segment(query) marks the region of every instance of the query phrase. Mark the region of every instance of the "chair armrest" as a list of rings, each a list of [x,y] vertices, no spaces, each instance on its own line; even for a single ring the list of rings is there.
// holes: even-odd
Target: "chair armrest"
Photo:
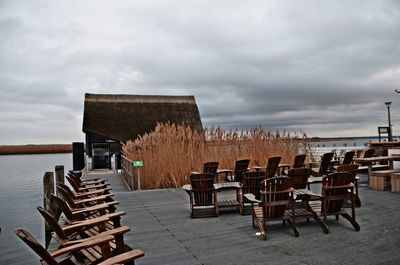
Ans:
[[[63,231],[68,234],[73,232],[82,228],[95,226],[96,225],[105,222],[109,220],[109,218],[105,216],[102,216],[95,218],[81,221],[72,223],[71,225],[67,226],[62,228]]]
[[[132,230],[127,226],[122,226],[117,228],[105,231],[95,235],[88,238],[86,238],[74,240],[67,241],[62,244],[62,247],[65,247],[73,245],[80,243],[82,243],[86,241],[95,239],[110,235],[113,236],[127,233],[128,232]]]
[[[80,192],[75,194],[76,197],[80,197],[85,196],[101,194],[102,195],[107,195],[109,194],[105,194],[103,193],[112,189],[108,188],[106,189],[102,189],[90,191],[84,192]]]
[[[261,203],[261,201],[256,199],[254,194],[249,193],[242,195],[248,200],[255,203]]]
[[[96,211],[106,209],[107,209],[110,207],[106,204],[104,203],[93,206],[84,208],[78,208],[74,209],[71,211],[73,215],[78,215],[84,213]]]
[[[110,213],[102,215],[101,217],[107,218],[109,219],[113,219],[113,218],[122,216],[126,214],[125,212],[120,211],[118,212]],[[82,221],[75,221],[71,223],[71,225],[76,224],[78,224],[82,222],[85,222],[85,220],[80,220]],[[88,219],[91,220],[93,219]]]
[[[57,257],[61,255],[73,252],[76,252],[83,249],[103,244],[113,240],[114,238],[113,236],[109,235],[101,237],[100,237],[89,240],[63,248],[60,249],[50,254],[52,255],[50,256]]]
[[[102,195],[101,196],[91,197],[84,199],[74,200],[75,204],[82,204],[90,202],[100,201],[104,201],[109,197]]]
[[[134,249],[134,250],[129,251],[119,255],[115,256],[104,261],[100,263],[97,264],[100,265],[108,265],[119,264],[123,264],[136,259],[140,258],[144,256],[144,252],[142,250],[138,249]]]
[[[103,189],[107,187],[109,185],[107,184],[101,184],[97,185],[94,185],[84,186],[78,189],[81,191],[85,191],[89,189],[97,190],[98,189]]]

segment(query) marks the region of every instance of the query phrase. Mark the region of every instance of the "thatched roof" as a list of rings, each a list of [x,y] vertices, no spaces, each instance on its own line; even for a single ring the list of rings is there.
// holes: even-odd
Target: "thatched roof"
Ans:
[[[139,136],[147,132],[153,131],[158,121],[164,123],[169,122],[179,124],[184,123],[197,130],[202,130],[202,125],[199,112],[195,101],[194,96],[158,96],[136,95],[85,94],[83,125],[83,133],[91,133],[111,139],[124,142],[128,140],[135,139]]]

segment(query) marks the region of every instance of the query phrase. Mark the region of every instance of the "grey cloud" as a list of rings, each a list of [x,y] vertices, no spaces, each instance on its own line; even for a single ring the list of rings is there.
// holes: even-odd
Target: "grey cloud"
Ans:
[[[398,123],[398,96],[392,90],[400,88],[400,5],[398,1],[315,1],[198,1],[146,1],[138,0],[113,3],[106,1],[53,1],[0,1],[0,121],[1,144],[16,142],[39,142],[46,138],[42,133],[55,141],[70,142],[83,137],[81,127],[84,93],[166,94],[171,95],[194,94],[205,125],[229,128],[245,128],[259,126],[275,129],[303,129],[312,136],[357,135],[376,135],[376,127],[386,123],[386,108],[382,102],[392,101],[393,123]],[[28,138],[18,134],[11,135],[10,131],[25,130],[32,127],[32,137]]]

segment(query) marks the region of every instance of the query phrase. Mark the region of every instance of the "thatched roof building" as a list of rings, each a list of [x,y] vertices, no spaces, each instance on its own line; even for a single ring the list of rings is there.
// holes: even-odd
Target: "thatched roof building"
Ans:
[[[161,96],[139,95],[122,95],[100,94],[85,94],[83,125],[82,131],[86,134],[86,143],[89,156],[92,156],[92,144],[96,143],[123,142],[134,139],[141,135],[154,130],[158,122],[164,123],[169,122],[179,124],[184,123],[196,130],[202,130],[202,125],[198,108],[196,104],[194,96]]]
[[[183,122],[192,128],[202,130],[202,125],[199,112],[195,100],[194,96],[159,96],[137,95],[121,95],[89,94],[85,94],[83,125],[83,132],[94,134],[118,141],[124,142],[128,140],[135,139],[140,135],[153,130],[158,122],[169,122],[179,124]]]

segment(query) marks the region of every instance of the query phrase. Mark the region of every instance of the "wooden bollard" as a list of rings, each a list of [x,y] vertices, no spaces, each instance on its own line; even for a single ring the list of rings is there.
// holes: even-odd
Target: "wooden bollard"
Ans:
[[[55,184],[61,183],[64,184],[64,166],[62,165],[56,165],[55,168]],[[59,205],[54,205],[54,213],[53,211],[54,216],[56,219],[57,220],[60,218],[62,211],[58,206]],[[58,197],[58,191],[56,187],[55,189],[55,193]]]
[[[51,213],[53,213],[52,208],[52,203],[51,194],[54,194],[54,173],[52,172],[45,172],[43,179],[43,186],[44,192],[43,203],[44,209],[50,212]],[[45,222],[45,244],[46,250],[49,245],[51,240],[52,234],[52,230],[50,225]]]

